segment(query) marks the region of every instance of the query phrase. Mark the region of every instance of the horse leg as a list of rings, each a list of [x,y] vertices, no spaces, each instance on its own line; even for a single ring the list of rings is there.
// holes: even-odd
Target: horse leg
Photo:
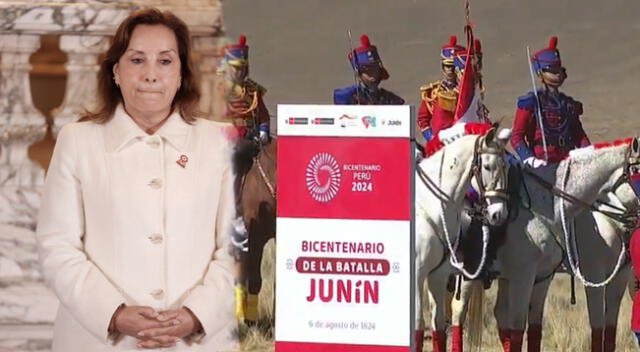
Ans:
[[[236,316],[239,321],[244,321],[245,317],[246,307],[247,287],[246,283],[247,283],[246,271],[247,253],[237,253],[235,263],[234,265],[235,277],[234,281],[235,285],[236,309]]]
[[[531,297],[535,275],[535,271],[531,268],[527,268],[521,272],[519,277],[511,279],[509,283],[509,326],[510,330],[509,345],[509,352],[521,352],[522,348],[524,331],[527,319],[527,315],[530,301],[527,298]]]
[[[494,308],[494,317],[496,319],[499,337],[504,352],[508,352],[510,348],[509,344],[510,332],[508,325],[508,281],[504,279],[498,279],[498,288],[496,302]]]
[[[452,308],[452,341],[451,352],[463,352],[463,327],[469,307],[470,298],[475,289],[484,289],[481,287],[476,287],[482,283],[476,280],[474,281],[461,280],[460,284],[456,286],[455,292],[453,297],[451,306]]]
[[[542,324],[544,307],[546,298],[552,277],[548,277],[542,281],[534,284],[530,302],[528,317],[527,340],[527,352],[538,352],[541,350],[542,334]]]
[[[605,303],[606,301],[605,315],[604,352],[611,352],[615,351],[616,343],[616,330],[618,318],[622,297],[623,297],[630,274],[630,270],[628,266],[621,270],[613,281],[605,288]]]
[[[247,301],[245,315],[245,320],[248,325],[254,325],[258,319],[258,296],[260,292],[262,284],[261,267],[263,252],[266,241],[264,232],[265,230],[259,225],[259,221],[252,221],[250,226],[249,251],[246,268],[248,287]]]
[[[621,272],[624,275],[619,275],[606,287],[589,287],[585,289],[586,293],[589,318],[592,331],[591,338],[591,352],[607,352],[615,350],[615,340],[617,320],[621,301],[625,289],[628,276]]]
[[[445,352],[447,336],[446,331],[446,311],[445,307],[446,303],[446,288],[449,274],[448,265],[441,265],[439,268],[427,275],[427,284],[429,292],[432,318],[432,334],[433,352]]]
[[[424,263],[416,256],[416,274],[415,297],[415,330],[414,335],[416,350],[418,352],[422,352],[425,334],[425,322],[423,316],[422,301],[423,297],[422,293],[426,276],[426,271],[424,267]]]
[[[603,352],[605,316],[605,311],[603,306],[604,292],[604,287],[595,288],[593,287],[587,287],[585,288],[590,325],[592,330],[591,337],[591,352]]]

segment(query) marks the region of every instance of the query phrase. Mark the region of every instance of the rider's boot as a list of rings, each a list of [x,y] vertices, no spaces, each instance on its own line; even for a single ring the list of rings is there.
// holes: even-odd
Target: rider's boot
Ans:
[[[447,339],[447,335],[446,331],[438,331],[434,330],[432,333],[433,352],[446,352]]]
[[[527,352],[541,352],[542,329],[542,325],[529,325],[527,332]]]
[[[503,347],[503,352],[509,352],[510,348],[510,330],[506,329],[500,329],[499,332],[499,338],[501,343]]]
[[[591,352],[603,352],[603,328],[592,328],[591,339]]]
[[[510,335],[509,342],[510,340],[509,352],[521,352],[522,350],[524,331],[522,330],[511,330]]]
[[[463,330],[462,326],[452,326],[452,346],[451,351],[454,352],[463,352]]]
[[[605,328],[604,347],[604,352],[611,352],[615,351],[616,343],[616,326],[608,326]]]
[[[415,344],[417,352],[422,352],[423,350],[423,345],[425,334],[425,333],[424,329],[416,329],[414,333]]]

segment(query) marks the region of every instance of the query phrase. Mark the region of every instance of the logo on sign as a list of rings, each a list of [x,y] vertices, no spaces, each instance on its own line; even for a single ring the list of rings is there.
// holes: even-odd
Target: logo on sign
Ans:
[[[361,120],[365,127],[366,128],[372,127],[376,127],[376,118],[373,116],[363,116]]]
[[[307,188],[311,196],[318,202],[325,203],[334,198],[339,189],[341,178],[340,168],[334,157],[328,153],[319,153],[312,158],[307,167],[306,174],[306,182]]]
[[[307,125],[309,122],[309,118],[305,117],[290,117],[284,121],[286,122],[284,123],[291,125]]]

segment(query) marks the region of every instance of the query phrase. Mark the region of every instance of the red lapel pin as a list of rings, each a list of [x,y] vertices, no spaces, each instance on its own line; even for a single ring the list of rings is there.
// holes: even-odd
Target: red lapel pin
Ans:
[[[185,168],[188,161],[189,160],[187,156],[183,154],[179,158],[176,162],[180,167]]]

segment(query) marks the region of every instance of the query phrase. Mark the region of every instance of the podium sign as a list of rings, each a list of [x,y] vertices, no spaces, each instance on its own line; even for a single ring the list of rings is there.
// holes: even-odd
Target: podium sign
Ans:
[[[413,333],[413,220],[413,153],[411,139],[412,122],[410,106],[362,106],[278,105],[276,284],[276,352],[299,351],[410,351]]]

